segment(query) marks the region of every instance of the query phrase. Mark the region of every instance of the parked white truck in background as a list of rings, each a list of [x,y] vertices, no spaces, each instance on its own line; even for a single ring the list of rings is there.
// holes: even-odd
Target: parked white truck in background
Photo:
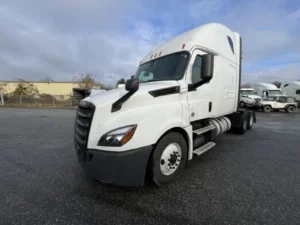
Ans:
[[[252,88],[241,88],[240,91],[240,106],[241,108],[248,107],[252,107],[257,109],[261,107],[261,102],[262,100],[260,96],[256,95],[254,89]]]
[[[282,82],[281,85],[281,89],[284,94],[288,96],[293,97],[296,101],[299,108],[300,108],[300,81],[292,81],[290,82]]]
[[[93,178],[103,182],[124,186],[132,186],[143,185],[146,177],[159,186],[167,185],[178,177],[188,161],[210,149],[215,145],[214,138],[231,129],[241,134],[250,129],[255,121],[255,112],[244,109],[239,109],[239,103],[241,75],[241,63],[242,42],[239,34],[220,24],[210,23],[196,28],[180,35],[153,49],[141,62],[136,72],[135,77],[126,81],[125,88],[118,88],[82,100],[77,109],[74,136],[75,146],[79,162],[88,174]]]
[[[263,100],[267,99],[274,98],[282,96],[282,94],[281,89],[276,87],[274,84],[268,83],[253,83],[252,85],[251,83],[251,88],[253,88],[258,96],[262,97]]]

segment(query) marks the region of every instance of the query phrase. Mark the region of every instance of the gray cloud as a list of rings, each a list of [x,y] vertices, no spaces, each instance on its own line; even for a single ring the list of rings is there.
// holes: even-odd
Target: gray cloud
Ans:
[[[300,70],[300,63],[296,63],[294,64],[290,64],[282,66],[276,67],[277,66],[266,68],[260,69],[245,73],[245,77],[243,78],[243,82],[246,83],[250,82],[251,83],[260,82],[281,81],[281,82],[286,81],[291,81],[300,80],[299,72]]]
[[[51,3],[31,0],[26,2],[11,1],[4,6],[0,4],[0,24],[3,28],[0,37],[0,44],[1,48],[0,59],[0,79],[8,79],[20,77],[33,80],[41,79],[45,76],[49,76],[56,80],[63,80],[70,79],[75,75],[85,72],[90,72],[94,74],[98,80],[115,81],[120,75],[128,77],[135,69],[137,63],[136,54],[141,52],[130,50],[135,43],[133,39],[128,39],[127,35],[121,36],[122,32],[121,26],[123,17],[130,13],[129,8],[137,1],[131,0],[119,2],[115,0],[109,2],[89,0],[84,5],[82,1],[55,1]],[[123,61],[130,61],[129,65],[124,64]],[[118,7],[114,7],[117,3]]]
[[[75,75],[85,72],[93,73],[99,81],[113,83],[121,77],[128,77],[134,73],[139,62],[149,50],[160,43],[181,32],[206,22],[220,22],[225,24],[242,35],[244,40],[244,65],[247,65],[246,79],[255,79],[270,78],[268,74],[272,73],[272,77],[279,76],[284,69],[289,71],[292,77],[297,77],[298,66],[282,66],[280,72],[275,72],[273,67],[263,67],[264,61],[272,61],[276,55],[277,62],[282,59],[287,64],[288,60],[295,61],[295,56],[300,53],[299,9],[287,10],[285,6],[286,0],[261,1],[259,0],[238,2],[234,1],[224,3],[220,0],[204,1],[192,1],[187,4],[183,1],[175,0],[171,3],[159,1],[117,0],[85,0],[59,0],[49,1],[29,0],[25,1],[11,0],[0,4],[0,24],[1,28],[0,43],[1,48],[0,57],[0,79],[10,79],[14,77],[36,80],[49,76],[56,80],[69,80]]]

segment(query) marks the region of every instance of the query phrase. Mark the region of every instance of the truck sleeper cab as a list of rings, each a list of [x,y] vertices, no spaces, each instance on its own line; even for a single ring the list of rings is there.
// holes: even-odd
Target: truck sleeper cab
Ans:
[[[188,161],[212,148],[215,144],[215,137],[232,129],[242,134],[251,129],[256,120],[254,111],[239,108],[239,95],[241,76],[241,39],[238,33],[233,32],[225,26],[217,23],[211,23],[196,28],[180,35],[156,47],[141,61],[134,78],[127,80],[125,88],[119,88],[83,99],[78,106],[75,123],[74,140],[78,159],[84,169],[92,178],[107,183],[124,186],[132,186],[143,185],[146,177],[159,186],[167,185],[178,177]]]
[[[281,89],[276,87],[274,84],[268,83],[255,83],[251,84],[251,86],[255,91],[258,96],[262,97],[262,100],[266,100],[282,96],[283,95]]]

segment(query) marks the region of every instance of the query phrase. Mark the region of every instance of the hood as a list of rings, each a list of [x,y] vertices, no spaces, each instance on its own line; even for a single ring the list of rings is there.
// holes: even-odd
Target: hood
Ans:
[[[114,103],[116,101],[127,93],[128,91],[125,90],[125,87],[121,87],[115,89],[103,92],[101,94],[93,95],[82,100],[87,101],[88,101],[94,104],[96,107]],[[141,97],[141,96],[146,94],[147,95],[152,96],[147,92],[151,91],[170,87],[177,86],[180,84],[176,81],[156,81],[154,82],[144,83],[140,83],[139,86],[139,90],[130,97],[130,99],[137,98]]]
[[[258,98],[261,99],[261,97],[257,95],[247,95],[249,98],[256,99]]]

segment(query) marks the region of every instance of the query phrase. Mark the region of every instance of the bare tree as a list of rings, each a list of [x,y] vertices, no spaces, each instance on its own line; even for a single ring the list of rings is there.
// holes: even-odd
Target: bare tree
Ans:
[[[53,80],[49,75],[48,77],[46,77],[40,80],[40,81],[50,83],[50,82],[54,82],[54,78]]]
[[[125,82],[126,82],[124,78],[120,78],[122,79],[118,80],[117,84],[125,84]]]
[[[15,91],[12,93],[15,95],[24,95],[35,96],[39,94],[39,92],[37,88],[32,82],[21,79],[16,79],[17,84],[16,87]]]
[[[7,85],[7,83],[1,83],[0,86],[0,93],[3,93],[4,92]]]
[[[250,83],[244,83],[246,84],[241,84],[241,88],[251,88],[251,87]]]
[[[72,79],[76,82],[79,83],[79,87],[82,88],[98,88],[101,86],[94,80],[96,79],[94,79],[92,74],[86,73],[88,74],[81,74],[80,76],[76,76]]]
[[[117,81],[116,86],[117,88],[119,84],[125,84],[126,82],[127,81],[123,78],[121,78],[121,79]]]

